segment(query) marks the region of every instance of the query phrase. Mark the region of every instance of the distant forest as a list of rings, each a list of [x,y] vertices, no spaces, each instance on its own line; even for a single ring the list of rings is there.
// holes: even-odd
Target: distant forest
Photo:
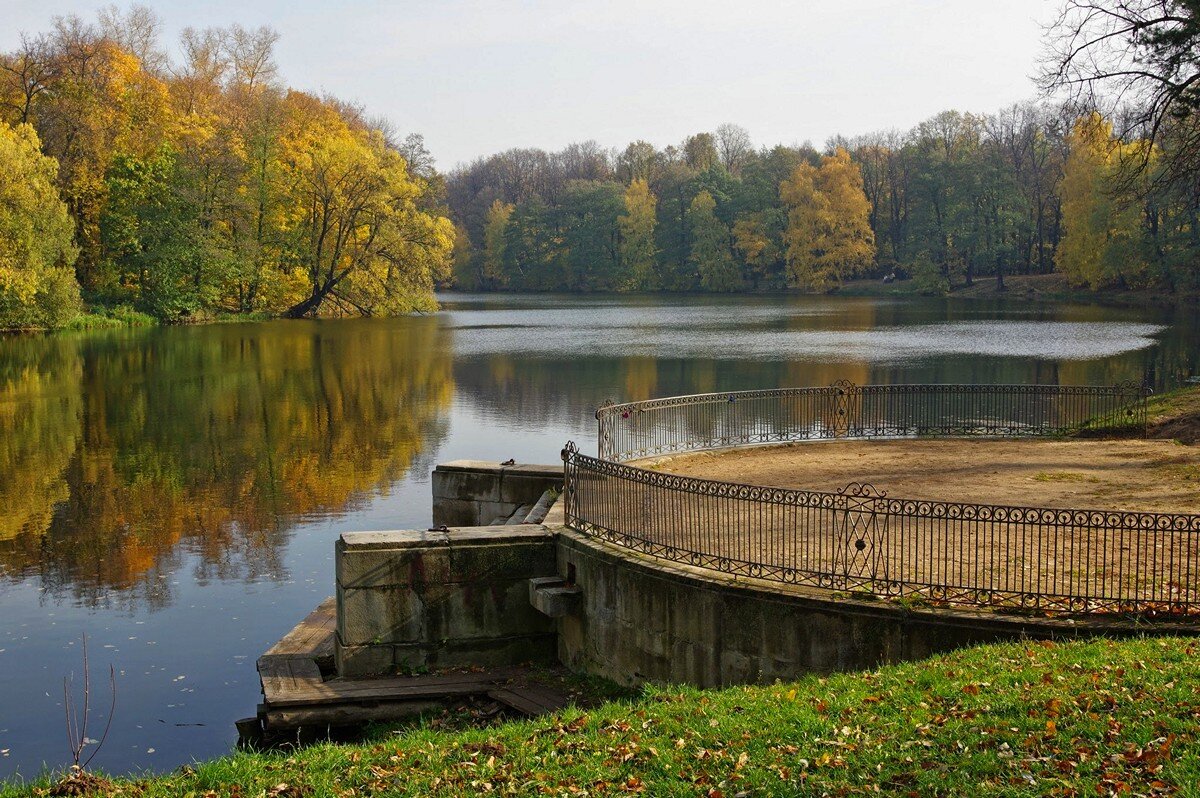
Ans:
[[[1073,284],[1091,289],[1152,287],[1168,291],[1193,291],[1200,282],[1197,230],[1198,190],[1156,183],[1152,169],[1130,178],[1122,165],[1146,142],[1121,140],[1098,113],[1077,114],[1070,106],[1027,103],[984,116],[947,110],[911,129],[832,139],[821,151],[809,145],[756,147],[745,130],[731,123],[660,149],[642,140],[610,153],[590,140],[555,153],[519,148],[478,160],[447,175],[447,198],[457,230],[453,284],[466,288],[589,291],[775,291],[793,288],[823,291],[851,277],[909,277],[930,293],[982,277],[1064,272]]]

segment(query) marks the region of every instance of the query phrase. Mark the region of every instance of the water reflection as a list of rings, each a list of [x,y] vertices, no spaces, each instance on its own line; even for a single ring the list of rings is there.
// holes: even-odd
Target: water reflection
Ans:
[[[433,319],[411,320],[400,329],[384,324],[229,326],[127,333],[99,337],[23,339],[6,344],[0,397],[0,498],[7,510],[0,521],[0,567],[10,580],[35,575],[49,595],[68,594],[81,603],[157,608],[172,600],[169,579],[184,551],[199,556],[194,579],[282,579],[279,552],[296,521],[345,512],[388,490],[444,435],[454,385],[447,341],[450,331]]]
[[[594,448],[594,408],[604,400],[769,387],[859,382],[1111,383],[1134,378],[1167,388],[1200,371],[1200,329],[1194,309],[1113,309],[1043,304],[791,297],[456,296],[436,316],[385,320],[268,323],[0,339],[0,674],[0,778],[63,762],[61,678],[78,665],[77,642],[86,630],[100,666],[116,664],[121,698],[111,739],[95,763],[109,771],[162,770],[229,750],[235,719],[251,712],[259,694],[253,659],[333,589],[332,544],[339,531],[426,526],[430,517],[428,471],[435,461],[467,457],[552,463],[567,438]]]

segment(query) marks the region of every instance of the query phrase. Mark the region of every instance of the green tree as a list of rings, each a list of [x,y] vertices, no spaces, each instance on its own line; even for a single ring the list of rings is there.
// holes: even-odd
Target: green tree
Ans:
[[[165,146],[151,158],[121,155],[115,157],[106,177],[107,201],[100,219],[101,241],[110,265],[105,270],[118,276],[116,290],[128,292],[128,298],[118,293],[109,296],[116,301],[131,299],[151,314],[161,319],[176,320],[218,303],[224,268],[231,261],[228,253],[221,250],[202,222],[202,209],[190,201],[195,195],[185,188],[174,151]]]
[[[54,159],[41,154],[38,137],[32,127],[23,124],[14,128],[0,121],[0,287],[0,329],[51,327],[60,327],[80,311],[79,289],[71,269],[78,252],[73,243],[74,225],[56,189],[57,165]]]
[[[699,275],[700,286],[704,291],[717,292],[738,291],[741,287],[741,277],[730,250],[729,230],[716,215],[716,201],[707,191],[701,191],[693,200],[688,211],[692,234],[691,260]]]
[[[481,283],[490,288],[496,288],[506,284],[505,263],[506,233],[510,220],[515,209],[515,205],[496,199],[487,213],[484,229],[483,266]]]
[[[475,267],[474,249],[468,232],[464,224],[455,224],[455,238],[451,281],[454,286],[463,289],[473,290],[479,288],[480,276]]]
[[[653,290],[660,287],[660,280],[655,270],[657,250],[655,243],[656,209],[657,201],[646,180],[639,178],[631,182],[624,195],[625,214],[619,217],[619,226],[621,237],[621,258],[627,275],[626,286],[633,290]]]
[[[608,181],[574,181],[568,185],[561,202],[562,246],[567,250],[563,273],[565,285],[584,291],[613,291],[621,288],[619,218],[624,209],[624,193],[620,184]]]

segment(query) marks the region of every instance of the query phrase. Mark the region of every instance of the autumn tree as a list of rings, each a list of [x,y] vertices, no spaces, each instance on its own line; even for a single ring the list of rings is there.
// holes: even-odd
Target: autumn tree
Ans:
[[[465,289],[475,289],[479,287],[480,276],[473,266],[474,258],[474,249],[468,233],[464,225],[458,222],[455,226],[455,240],[453,254],[452,272],[450,281],[453,286]]]
[[[716,202],[710,193],[701,190],[692,201],[688,213],[692,234],[691,261],[699,276],[700,288],[712,292],[726,292],[739,290],[741,281],[739,272],[730,251],[728,227],[716,216]]]
[[[28,124],[12,128],[0,121],[0,224],[0,329],[62,326],[79,311],[79,289],[70,268],[77,254],[73,241],[73,224],[56,190],[56,163],[41,153],[36,133]]]
[[[285,143],[296,150],[287,160],[292,203],[305,214],[292,231],[292,252],[305,284],[304,296],[284,312],[294,318],[322,313],[382,315],[434,309],[433,276],[447,267],[454,241],[454,226],[448,219],[426,213],[416,206],[423,189],[420,180],[409,174],[403,157],[385,145],[380,133],[354,130],[324,107],[315,113],[326,118],[301,128],[298,140]]]
[[[655,235],[656,217],[655,212],[657,201],[646,180],[639,178],[631,182],[624,195],[625,213],[619,217],[621,256],[627,275],[626,286],[633,290],[653,290],[659,287],[659,280],[656,271],[656,256]]]
[[[826,290],[865,267],[875,255],[874,236],[869,224],[870,205],[864,193],[861,173],[845,149],[838,147],[832,155],[823,157],[819,168],[803,162],[780,187],[781,197],[789,209],[788,225],[785,235],[790,280],[793,284],[814,290]]]
[[[1122,196],[1116,191],[1122,160],[1132,154],[1134,145],[1125,145],[1113,136],[1112,125],[1098,114],[1094,113],[1077,121],[1072,129],[1062,184],[1063,237],[1056,258],[1057,266],[1075,285],[1086,285],[1094,289],[1113,286],[1129,286],[1138,281],[1147,268],[1138,204],[1129,196]]]
[[[483,238],[483,259],[482,282],[492,289],[505,283],[505,265],[506,235],[509,221],[515,209],[515,205],[496,199],[488,211]]]
[[[1123,153],[1130,158],[1122,164],[1126,190],[1137,188],[1141,191],[1195,182],[1200,175],[1200,5],[1193,0],[1065,0],[1054,23],[1040,81],[1045,90],[1064,93],[1079,107],[1118,113],[1123,125],[1117,136],[1124,139],[1146,138],[1152,146]]]

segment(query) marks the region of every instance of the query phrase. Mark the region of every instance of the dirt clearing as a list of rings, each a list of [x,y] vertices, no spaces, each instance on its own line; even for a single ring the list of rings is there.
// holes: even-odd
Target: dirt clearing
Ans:
[[[835,491],[852,482],[868,482],[892,497],[1023,506],[1200,513],[1200,448],[1162,440],[990,440],[924,439],[888,441],[823,441],[688,455],[661,462],[656,468],[681,475],[768,486]]]

